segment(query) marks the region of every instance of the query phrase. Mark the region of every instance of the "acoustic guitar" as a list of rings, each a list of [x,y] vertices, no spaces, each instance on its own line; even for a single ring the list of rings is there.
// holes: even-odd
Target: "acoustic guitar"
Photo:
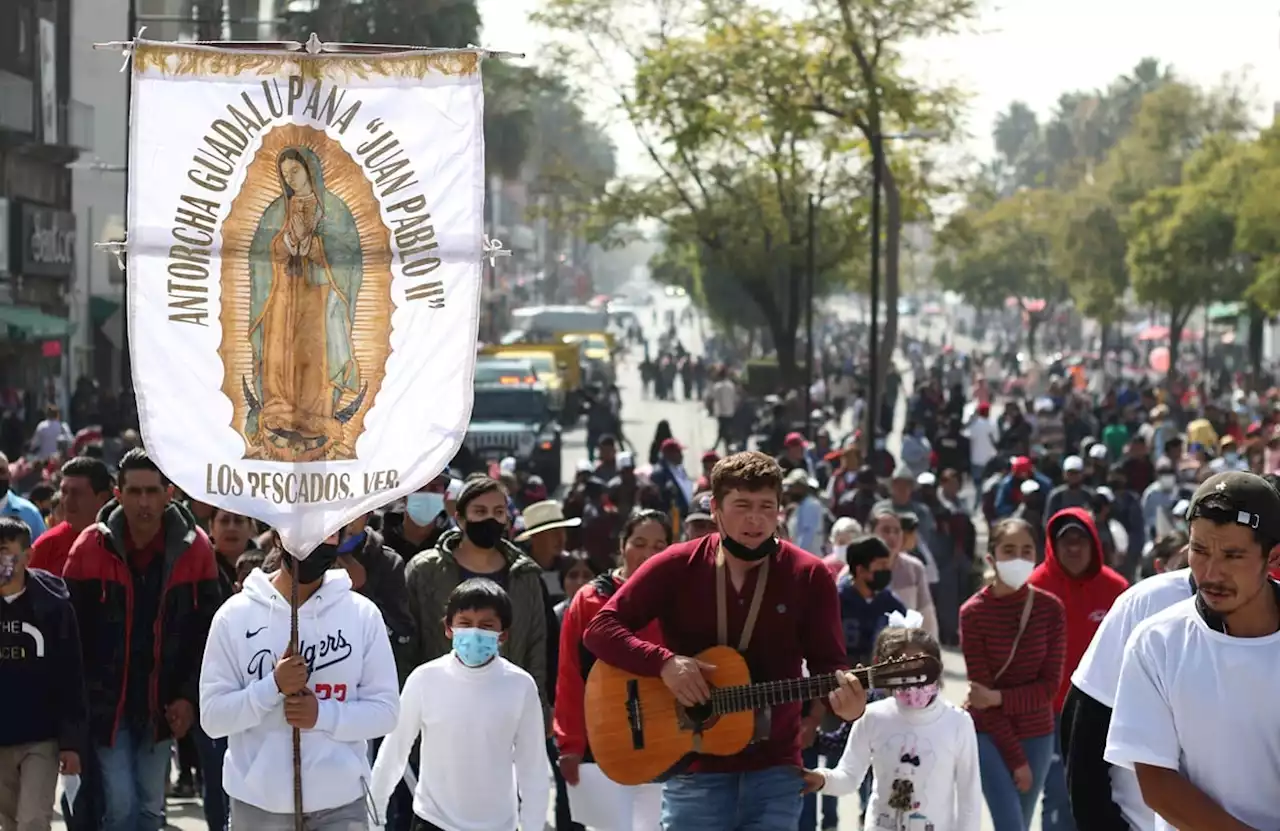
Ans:
[[[755,711],[775,705],[823,698],[840,686],[837,673],[753,684],[745,658],[731,647],[717,645],[694,657],[715,667],[707,679],[713,691],[709,700],[692,708],[681,705],[659,677],[637,677],[598,660],[592,669],[586,683],[585,710],[588,741],[594,759],[610,779],[622,785],[638,785],[662,780],[682,770],[692,754],[727,756],[741,752],[752,740],[755,730]],[[852,671],[866,689],[892,690],[936,683],[942,672],[941,662],[930,655],[892,660]]]

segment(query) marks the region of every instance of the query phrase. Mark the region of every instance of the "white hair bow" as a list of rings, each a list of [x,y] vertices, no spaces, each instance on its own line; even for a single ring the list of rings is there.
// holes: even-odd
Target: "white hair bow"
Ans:
[[[915,610],[908,610],[905,615],[895,611],[888,614],[887,628],[918,628],[923,626],[924,620],[923,615],[919,612]]]

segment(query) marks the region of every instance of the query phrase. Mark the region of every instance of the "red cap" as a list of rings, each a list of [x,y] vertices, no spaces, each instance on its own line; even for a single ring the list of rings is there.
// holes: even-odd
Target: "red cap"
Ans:
[[[683,445],[678,442],[675,438],[666,438],[660,445],[660,451],[665,452],[669,450],[683,450]]]
[[[1025,456],[1013,457],[1011,464],[1011,471],[1014,475],[1023,476],[1031,476],[1034,470],[1033,464],[1030,458]]]
[[[980,403],[976,409],[977,414],[983,417],[989,416],[990,412],[990,407],[989,403]]]
[[[805,437],[800,432],[790,432],[784,439],[783,446],[803,446],[807,444]]]
[[[701,462],[716,462],[720,458],[716,451],[712,450],[708,450],[703,453],[701,457]]]

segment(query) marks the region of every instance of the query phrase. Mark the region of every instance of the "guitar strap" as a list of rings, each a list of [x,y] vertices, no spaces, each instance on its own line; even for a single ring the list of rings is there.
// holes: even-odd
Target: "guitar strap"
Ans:
[[[718,547],[716,557],[716,586],[718,641],[720,645],[729,645],[727,589],[729,578],[726,571],[724,548]],[[759,568],[756,585],[739,640],[737,651],[743,654],[747,650],[761,609],[769,571],[769,559],[765,559]],[[755,712],[755,726],[752,743],[767,739],[771,733],[771,708],[765,708]]]
[[[727,586],[729,578],[726,571],[724,548],[718,548],[716,558],[716,576],[718,640],[719,645],[729,645],[727,613]],[[755,627],[762,604],[769,571],[769,559],[766,558],[760,567],[752,600],[741,633],[737,650],[743,653],[747,650]]]

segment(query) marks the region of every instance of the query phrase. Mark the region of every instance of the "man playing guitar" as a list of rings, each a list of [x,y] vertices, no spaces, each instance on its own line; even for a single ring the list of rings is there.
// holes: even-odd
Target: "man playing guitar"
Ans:
[[[834,579],[821,560],[776,537],[782,473],[774,459],[757,452],[743,452],[721,459],[711,473],[713,515],[721,532],[667,548],[644,563],[598,614],[585,632],[584,643],[601,661],[638,676],[660,677],[682,706],[693,707],[708,700],[711,692],[704,673],[715,669],[690,657],[716,645],[730,645],[744,655],[754,682],[800,678],[805,666],[814,676],[848,668]],[[800,703],[778,704],[756,713],[757,739],[736,756],[698,756],[689,769],[665,781],[661,822],[665,831],[795,831],[802,807],[801,743],[810,743],[826,707],[817,700],[802,724]],[[862,716],[866,701],[861,683],[845,672],[826,703],[837,716],[851,722]],[[657,619],[667,646],[646,642],[635,634]]]

